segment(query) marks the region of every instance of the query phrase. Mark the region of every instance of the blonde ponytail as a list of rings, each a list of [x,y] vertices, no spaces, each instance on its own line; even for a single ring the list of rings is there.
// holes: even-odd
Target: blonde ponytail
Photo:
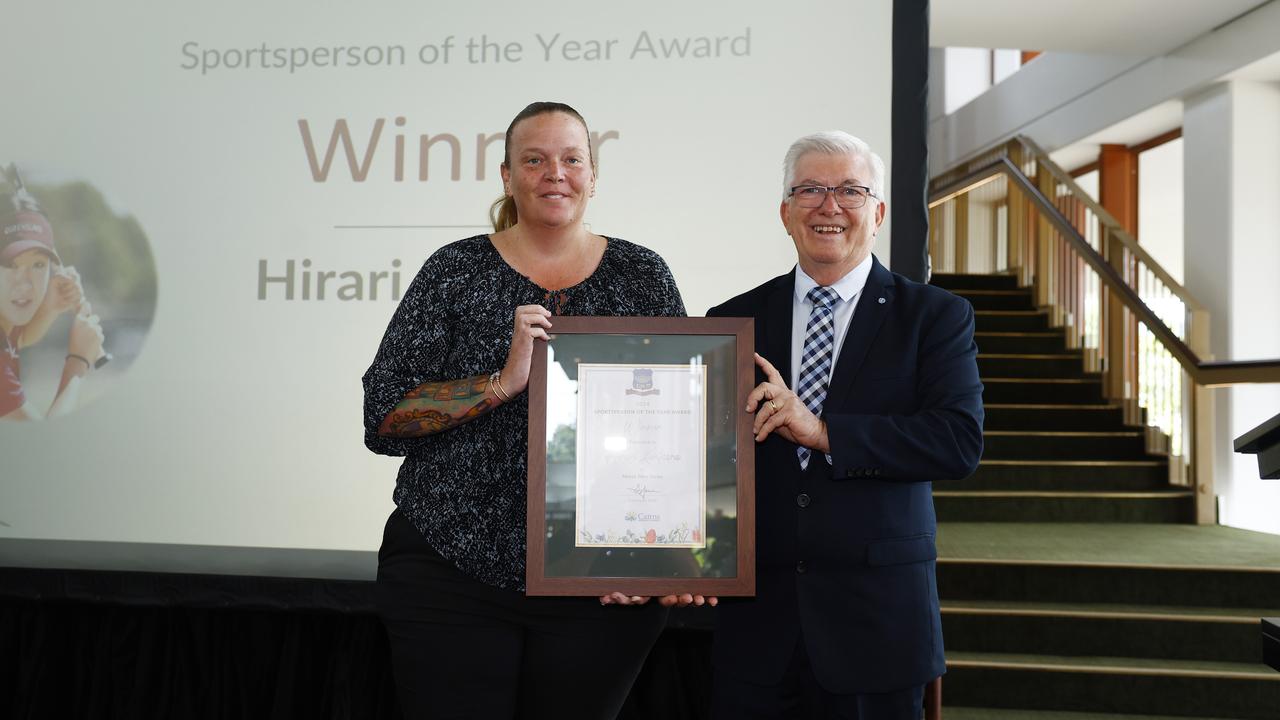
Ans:
[[[492,203],[489,214],[495,233],[514,227],[518,221],[517,209],[513,197],[505,194]]]

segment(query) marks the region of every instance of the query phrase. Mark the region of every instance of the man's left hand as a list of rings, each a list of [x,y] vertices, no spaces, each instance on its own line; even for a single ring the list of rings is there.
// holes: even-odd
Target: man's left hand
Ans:
[[[757,353],[754,357],[756,363],[765,374],[766,380],[755,388],[747,397],[746,413],[755,413],[753,430],[757,442],[761,442],[775,431],[784,439],[819,452],[827,453],[830,449],[825,422],[811,412],[788,387],[774,366]]]

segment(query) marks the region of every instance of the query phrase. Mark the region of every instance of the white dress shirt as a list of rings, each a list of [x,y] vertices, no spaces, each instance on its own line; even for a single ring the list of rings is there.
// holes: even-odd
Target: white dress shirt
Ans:
[[[833,374],[846,335],[852,319],[857,301],[867,281],[872,265],[872,258],[869,253],[866,259],[829,287],[837,293],[840,298],[833,304],[834,340],[831,373]],[[819,284],[796,265],[791,342],[791,374],[789,387],[794,391],[798,378],[806,329],[814,304],[807,299],[808,292]],[[827,379],[828,388],[831,380],[830,373]]]

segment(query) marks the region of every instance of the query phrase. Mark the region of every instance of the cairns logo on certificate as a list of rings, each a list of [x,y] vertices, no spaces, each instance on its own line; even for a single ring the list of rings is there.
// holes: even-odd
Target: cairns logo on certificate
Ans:
[[[641,546],[705,548],[706,444],[706,366],[699,363],[643,366],[583,363],[578,365],[578,397],[576,501],[576,546],[581,547]]]

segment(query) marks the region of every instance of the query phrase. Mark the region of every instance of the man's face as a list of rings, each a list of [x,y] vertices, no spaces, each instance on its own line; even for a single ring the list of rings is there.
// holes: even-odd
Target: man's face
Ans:
[[[4,321],[6,330],[25,325],[31,320],[47,294],[52,270],[52,260],[47,254],[37,249],[30,249],[18,255],[9,266],[0,266],[0,318]]]
[[[839,207],[834,196],[829,193],[818,208],[800,208],[791,197],[783,201],[780,208],[781,219],[797,249],[799,265],[809,276],[824,285],[833,283],[863,261],[870,254],[875,234],[884,218],[885,204],[878,199],[869,197],[861,208],[849,209]],[[871,168],[860,156],[808,153],[798,158],[792,185],[840,186],[845,185],[871,186]]]

